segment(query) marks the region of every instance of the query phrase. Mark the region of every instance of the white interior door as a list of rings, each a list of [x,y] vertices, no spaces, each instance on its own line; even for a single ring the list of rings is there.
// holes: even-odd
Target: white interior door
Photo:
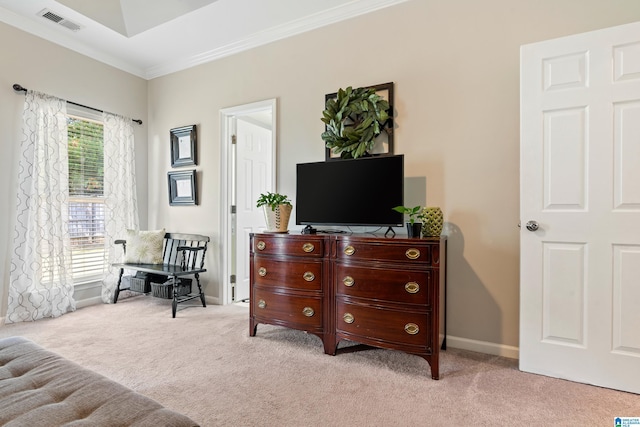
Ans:
[[[249,117],[238,117],[237,122],[236,165],[236,239],[236,267],[235,301],[241,301],[249,298],[249,237],[250,233],[257,233],[265,230],[266,226],[262,208],[256,208],[256,201],[261,193],[274,191],[274,184],[271,178],[273,174],[273,157],[272,132],[261,123],[253,120]]]
[[[521,249],[520,366],[522,370],[636,393],[640,393],[640,22],[617,27],[524,46],[521,50]],[[535,221],[539,228],[531,232],[526,226],[529,221]]]
[[[222,194],[221,201],[221,228],[222,232],[220,256],[221,264],[221,303],[226,304],[244,300],[249,297],[249,260],[248,235],[253,231],[261,231],[265,226],[264,219],[255,208],[258,193],[266,191],[275,191],[276,177],[276,162],[275,155],[277,135],[276,125],[277,121],[276,100],[272,99],[228,108],[220,110],[221,136],[221,177]]]

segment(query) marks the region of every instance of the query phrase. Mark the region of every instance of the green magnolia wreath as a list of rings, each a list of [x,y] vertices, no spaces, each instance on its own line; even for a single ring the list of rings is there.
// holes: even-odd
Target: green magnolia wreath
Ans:
[[[327,147],[331,149],[333,153],[338,154],[343,158],[358,158],[369,152],[375,144],[375,139],[381,132],[388,118],[389,103],[376,94],[374,88],[356,88],[349,87],[345,90],[339,89],[337,97],[327,100],[322,120],[326,125],[326,130],[321,136]]]

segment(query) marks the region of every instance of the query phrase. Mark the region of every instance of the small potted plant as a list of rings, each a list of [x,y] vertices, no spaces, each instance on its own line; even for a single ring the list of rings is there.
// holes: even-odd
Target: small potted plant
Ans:
[[[277,193],[268,192],[260,194],[255,207],[263,207],[267,228],[266,232],[283,233],[288,232],[288,224],[292,209],[291,201],[288,198],[288,196]]]
[[[416,222],[416,219],[420,218],[420,215],[422,211],[422,206],[417,206],[410,208],[403,206],[397,206],[392,209],[403,214],[408,215],[410,221],[406,223],[408,237],[413,238],[418,238],[421,236],[422,226],[422,222]]]

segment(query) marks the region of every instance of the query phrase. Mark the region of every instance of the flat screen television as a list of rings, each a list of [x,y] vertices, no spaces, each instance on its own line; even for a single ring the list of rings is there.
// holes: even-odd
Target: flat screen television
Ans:
[[[322,162],[297,164],[296,209],[296,223],[300,225],[355,226],[382,226],[386,227],[403,226],[404,215],[391,209],[396,206],[403,205],[404,193],[404,155],[391,155],[345,160],[333,160]]]

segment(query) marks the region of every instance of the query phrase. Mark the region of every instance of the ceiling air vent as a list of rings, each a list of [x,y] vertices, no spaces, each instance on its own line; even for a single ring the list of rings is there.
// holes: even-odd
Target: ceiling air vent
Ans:
[[[59,15],[53,12],[48,9],[42,9],[37,15],[42,17],[75,32],[84,27]]]

